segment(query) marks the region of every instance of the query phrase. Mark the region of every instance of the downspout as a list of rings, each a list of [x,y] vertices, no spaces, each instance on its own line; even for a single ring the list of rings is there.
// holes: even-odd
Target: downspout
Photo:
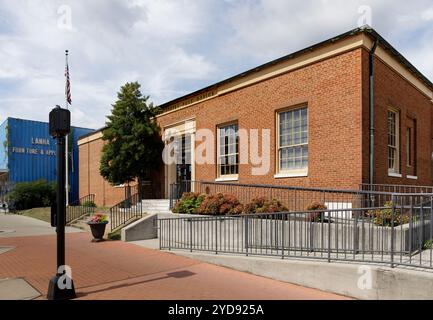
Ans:
[[[369,183],[371,186],[374,182],[374,147],[375,137],[374,114],[374,57],[375,53],[378,43],[378,39],[376,38],[372,47],[369,53],[369,115],[370,123],[369,127],[370,135],[370,146],[369,151],[370,159],[369,163],[370,167],[369,174]]]

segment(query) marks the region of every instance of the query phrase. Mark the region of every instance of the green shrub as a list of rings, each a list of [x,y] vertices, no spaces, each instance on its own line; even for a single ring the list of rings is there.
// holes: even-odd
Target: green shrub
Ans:
[[[252,200],[252,201],[244,206],[243,209],[243,213],[245,214],[264,213],[270,213],[283,212],[288,211],[288,208],[283,205],[278,199],[274,198],[272,200],[268,200],[268,198],[264,197],[258,197],[253,199]]]
[[[183,192],[181,199],[177,202],[175,206],[172,210],[173,213],[177,213],[190,214],[196,213],[196,209],[199,207],[205,197],[205,195],[203,194],[191,192],[185,192],[184,194]]]
[[[48,207],[55,202],[56,196],[55,187],[55,183],[49,183],[45,180],[39,180],[31,182],[25,182],[17,183],[12,191],[9,195],[10,200],[15,206],[16,210],[24,210],[32,208],[41,207]]]
[[[96,204],[92,201],[91,200],[87,200],[85,201],[80,205],[82,206],[92,208],[96,208]]]
[[[425,241],[423,245],[423,249],[425,250],[429,249],[433,249],[433,239],[432,239]]]
[[[367,214],[372,220],[375,225],[382,226],[392,226],[392,220],[394,220],[394,226],[397,226],[403,224],[409,223],[410,218],[408,214],[402,214],[399,209],[395,208],[394,213],[394,219],[392,219],[392,207],[393,203],[391,201],[385,203],[384,206],[386,208],[374,210],[369,210]]]
[[[327,206],[322,203],[318,202],[313,202],[305,209],[308,211],[312,211],[314,212],[309,212],[306,217],[306,220],[312,222],[319,222],[324,221],[324,212],[320,210],[326,210]]]
[[[195,211],[200,214],[211,215],[220,215],[241,214],[243,210],[243,206],[236,197],[236,196],[228,194],[218,193],[214,195],[206,195],[200,205]]]
[[[107,236],[109,240],[121,240],[121,230],[117,230],[117,231],[109,233],[108,232],[108,236]]]

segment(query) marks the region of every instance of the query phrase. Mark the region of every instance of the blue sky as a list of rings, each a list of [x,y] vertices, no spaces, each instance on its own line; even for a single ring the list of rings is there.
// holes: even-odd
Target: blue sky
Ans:
[[[0,123],[8,116],[47,121],[49,110],[56,104],[64,104],[64,49],[70,49],[70,70],[72,98],[72,120],[74,125],[97,128],[102,126],[121,85],[128,81],[140,81],[144,95],[150,95],[153,103],[160,104],[261,64],[357,27],[364,18],[422,72],[433,81],[433,2],[429,0],[395,1],[305,0],[301,1],[271,0],[100,0],[83,1],[0,0]]]

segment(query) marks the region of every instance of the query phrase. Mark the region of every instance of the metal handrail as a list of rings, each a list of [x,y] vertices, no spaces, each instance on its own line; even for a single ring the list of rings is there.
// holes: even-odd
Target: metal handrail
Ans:
[[[116,229],[129,223],[130,222],[142,217],[143,215],[141,205],[141,198],[138,192],[137,192],[113,206],[109,209],[110,215],[110,221],[111,231]]]
[[[392,267],[407,266],[433,270],[433,250],[428,241],[433,238],[433,194],[412,195],[394,194],[392,198],[392,206],[337,209],[329,209],[310,211],[244,214],[240,215],[181,217],[159,219],[159,244],[161,249],[234,254],[250,256],[272,256],[284,259],[292,257],[298,259],[321,259],[325,261],[347,261],[363,263],[386,264]],[[310,214],[320,212],[319,219]],[[422,206],[416,206],[415,202],[420,202]],[[422,205],[428,203],[428,208]]]
[[[198,183],[216,185],[247,187],[269,188],[276,189],[296,190],[307,191],[327,192],[334,193],[362,194],[370,194],[372,193],[366,190],[348,189],[343,189],[321,188],[304,187],[288,186],[275,185],[263,184],[245,184],[241,183],[221,182],[208,181],[200,180],[195,181],[190,179],[189,183]],[[383,192],[378,191],[373,193],[377,194],[389,195],[393,192]]]
[[[96,209],[95,200],[95,194],[89,194],[69,204],[66,209],[66,224],[70,224],[86,216],[94,213]]]
[[[170,185],[170,208],[173,208],[177,200],[179,200],[184,192],[189,191],[207,193],[206,189],[213,188],[213,193],[221,192],[224,193],[230,193],[242,198],[247,201],[251,201],[254,195],[259,196],[268,196],[268,198],[276,198],[283,201],[282,196],[286,202],[292,202],[290,210],[303,210],[310,203],[314,201],[323,202],[337,202],[351,203],[357,206],[363,206],[367,203],[371,206],[383,205],[386,201],[391,201],[392,192],[340,189],[333,189],[289,186],[261,184],[251,184],[223,182],[205,181],[192,181],[188,180],[180,183],[174,183]]]
[[[410,185],[394,184],[375,184],[363,183],[361,184],[360,185],[360,189],[366,191],[381,192],[404,193],[404,194],[409,193],[433,193],[433,186]],[[400,191],[403,190],[404,192]],[[410,192],[405,192],[408,191]]]

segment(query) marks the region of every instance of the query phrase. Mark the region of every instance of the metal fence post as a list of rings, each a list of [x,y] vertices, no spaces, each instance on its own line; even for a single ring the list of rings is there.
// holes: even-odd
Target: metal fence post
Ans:
[[[248,216],[245,216],[245,242],[246,256],[248,256],[248,240],[249,242],[248,233]]]
[[[331,227],[330,220],[332,219],[328,218],[328,262],[331,262]]]
[[[161,233],[163,222],[162,220],[156,220],[157,225],[157,229],[159,227],[158,239],[159,241],[159,248],[161,251],[162,247],[162,235]]]
[[[285,226],[286,214],[282,214],[281,219],[281,243],[282,257],[280,258],[284,259],[284,238],[285,234],[284,232]]]
[[[391,220],[391,268],[394,268],[394,244],[395,246],[394,239],[395,230],[394,225],[394,220],[395,214],[396,200],[397,198],[395,194],[393,194],[392,197],[392,201]]]
[[[169,219],[168,222],[168,249],[170,252],[171,248],[171,219]]]
[[[353,242],[354,258],[359,251],[359,235],[358,224],[359,212],[357,212],[353,211],[352,216],[354,213],[354,221],[353,238]]]
[[[192,233],[192,218],[190,218],[191,219],[188,219],[189,224],[190,222],[190,237],[189,235],[190,241],[190,252],[194,251],[193,250],[193,246],[192,241],[193,238]]]
[[[215,223],[215,254],[218,254],[218,231],[217,233],[218,227],[218,221],[216,217],[214,221]]]

